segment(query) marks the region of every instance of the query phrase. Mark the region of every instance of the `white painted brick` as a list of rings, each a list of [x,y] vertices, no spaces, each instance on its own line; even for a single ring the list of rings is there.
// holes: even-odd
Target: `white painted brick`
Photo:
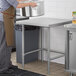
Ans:
[[[72,18],[72,11],[76,11],[76,0],[44,0],[45,4],[45,17],[47,15],[48,16],[49,15],[51,17],[55,17],[56,15],[56,18],[68,18],[66,19],[71,18]]]

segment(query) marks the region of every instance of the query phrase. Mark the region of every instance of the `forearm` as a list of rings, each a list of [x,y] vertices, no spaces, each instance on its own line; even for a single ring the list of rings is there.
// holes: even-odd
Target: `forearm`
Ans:
[[[17,0],[18,2],[23,1],[29,1],[27,0]]]
[[[17,8],[21,8],[31,5],[28,3],[19,3],[17,6]]]
[[[22,0],[17,0],[18,2]]]
[[[31,2],[27,3],[19,3],[17,6],[17,8],[21,8],[29,6],[34,7],[36,7],[38,5],[34,2]]]

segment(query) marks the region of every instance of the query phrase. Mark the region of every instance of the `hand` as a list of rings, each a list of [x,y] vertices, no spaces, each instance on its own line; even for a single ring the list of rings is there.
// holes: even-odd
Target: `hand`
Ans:
[[[27,0],[16,0],[19,1],[29,1]]]
[[[38,5],[34,2],[30,2],[29,5],[33,7],[36,7]]]
[[[16,8],[22,8],[27,6],[36,7],[38,5],[34,2],[31,2],[27,3],[19,3]]]

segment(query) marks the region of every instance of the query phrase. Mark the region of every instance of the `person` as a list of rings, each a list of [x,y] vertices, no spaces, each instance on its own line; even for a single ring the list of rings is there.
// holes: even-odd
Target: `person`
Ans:
[[[22,8],[28,6],[30,6],[35,7],[36,5],[37,4],[33,2],[25,3],[20,3],[18,2],[22,0],[0,0],[0,73],[2,73],[2,72],[7,70],[12,66],[11,59],[11,47],[13,46],[12,43],[13,45],[12,41],[13,43],[13,37],[12,39],[13,35],[13,33],[14,29],[13,31],[14,23],[14,15],[15,17],[14,12],[15,14],[14,7],[15,9],[18,8]]]

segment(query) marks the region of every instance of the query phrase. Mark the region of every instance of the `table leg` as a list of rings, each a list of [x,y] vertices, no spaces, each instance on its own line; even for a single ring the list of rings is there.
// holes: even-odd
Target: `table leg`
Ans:
[[[70,73],[70,76],[73,76],[73,73]]]
[[[50,74],[50,26],[48,29],[48,74]]]
[[[22,66],[24,70],[24,25],[22,25]]]
[[[68,70],[69,70],[69,30],[66,30],[66,34],[65,43],[65,69]]]
[[[41,60],[43,63],[43,48],[42,50],[43,47],[42,42],[43,44],[42,37],[42,26],[41,28],[41,32],[40,30],[41,34]]]

